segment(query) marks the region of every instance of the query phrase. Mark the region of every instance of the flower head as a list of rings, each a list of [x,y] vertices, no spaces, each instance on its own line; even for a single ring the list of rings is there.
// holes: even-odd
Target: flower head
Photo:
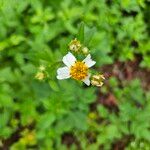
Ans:
[[[75,39],[71,41],[69,45],[69,49],[72,51],[77,52],[80,50],[81,46],[80,40],[79,42],[75,37]]]
[[[64,56],[62,62],[63,60],[63,63],[67,66],[58,69],[57,72],[57,79],[61,80],[62,79],[66,79],[71,77],[71,78],[82,81],[87,85],[89,86],[90,85],[90,81],[89,79],[90,77],[89,68],[93,66],[96,62],[91,59],[91,55],[90,54],[82,61],[77,61],[75,57],[72,53],[69,52],[68,54]]]
[[[93,75],[92,77],[91,84],[95,86],[100,87],[103,85],[103,80],[104,82],[105,78],[103,75],[99,74],[100,75]]]

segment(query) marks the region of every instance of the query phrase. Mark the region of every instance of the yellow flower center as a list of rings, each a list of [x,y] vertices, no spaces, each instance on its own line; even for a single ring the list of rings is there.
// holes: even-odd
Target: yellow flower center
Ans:
[[[88,68],[84,62],[77,61],[72,67],[71,65],[70,73],[71,77],[77,80],[83,80],[88,74]]]

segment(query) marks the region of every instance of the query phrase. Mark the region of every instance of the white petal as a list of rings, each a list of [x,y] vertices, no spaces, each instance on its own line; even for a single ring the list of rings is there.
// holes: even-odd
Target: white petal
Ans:
[[[73,54],[69,52],[68,54],[63,57],[63,62],[66,66],[70,67],[75,63],[76,59]]]
[[[67,79],[71,77],[69,76],[61,75],[57,75],[57,79],[60,80]]]
[[[83,80],[82,81],[88,86],[90,85],[90,81],[89,77],[90,79],[90,74]]]
[[[69,68],[67,67],[62,67],[57,69],[57,74],[69,74]]]
[[[93,64],[94,66],[96,62],[91,59],[91,55],[89,54],[83,61],[84,63],[85,61],[85,63],[89,68],[93,66]]]
[[[70,72],[68,67],[61,67],[63,68],[59,68],[57,71],[57,79],[61,79],[59,80],[64,79],[70,78]]]

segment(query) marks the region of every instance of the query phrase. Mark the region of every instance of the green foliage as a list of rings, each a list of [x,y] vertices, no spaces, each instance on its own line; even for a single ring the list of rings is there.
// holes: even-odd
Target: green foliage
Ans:
[[[130,145],[125,149],[128,150],[138,150],[136,149],[143,150],[148,150],[150,146],[148,142],[143,140],[134,140],[136,141],[132,141]]]
[[[118,88],[113,85],[112,90],[118,104],[118,106],[119,112],[109,112],[109,110],[105,107],[101,105],[97,105],[97,116],[100,120],[100,124],[93,122],[94,120],[90,122],[91,129],[90,132],[92,132],[98,136],[95,137],[97,142],[92,144],[99,146],[100,144],[104,149],[109,150],[110,149],[112,144],[113,144],[120,139],[122,139],[126,136],[130,143],[130,137],[131,139],[135,139],[138,141],[145,140],[148,144],[150,141],[150,129],[149,131],[150,123],[150,113],[149,115],[150,107],[150,93],[144,93],[144,92],[141,87],[139,80],[133,80],[131,83],[123,87],[123,89]],[[86,140],[86,145],[88,148],[88,143]],[[132,145],[132,141],[131,144]],[[132,150],[132,146],[131,147]]]
[[[61,59],[68,51],[68,44],[72,39],[76,37],[87,46],[95,59],[97,68],[107,64],[113,64],[116,60],[123,61],[134,60],[137,56],[141,57],[140,67],[150,68],[149,16],[149,3],[145,0],[114,0],[110,1],[104,0],[61,0],[4,0],[0,0],[0,150],[3,144],[11,150],[39,149],[43,150],[52,149],[72,149],[74,150],[79,148],[90,150],[97,150],[102,147],[105,150],[109,150],[115,142],[127,136],[132,136],[126,149],[132,149],[132,143],[135,142],[135,149],[139,148],[139,143],[144,142],[145,148],[149,148],[150,138],[150,94],[142,89],[139,80],[135,80],[130,83],[124,81],[122,87],[119,86],[119,82],[116,78],[112,78],[108,81],[110,90],[106,85],[100,91],[106,95],[110,92],[115,96],[119,112],[111,111],[102,105],[97,103],[96,108],[91,111],[91,105],[97,100],[96,89],[92,87],[87,88],[80,84],[70,79],[66,81],[56,81],[56,70],[60,65]],[[46,69],[44,73],[46,74],[46,79],[42,81],[35,80],[35,76],[40,65],[44,65]],[[63,142],[63,135],[67,133],[72,134],[75,142],[68,148]],[[8,140],[12,141],[12,144],[7,145]],[[18,139],[13,139],[16,134]],[[93,142],[88,141],[92,137]]]

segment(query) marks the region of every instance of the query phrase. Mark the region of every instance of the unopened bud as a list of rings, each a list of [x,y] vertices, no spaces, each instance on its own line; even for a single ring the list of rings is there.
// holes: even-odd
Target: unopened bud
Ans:
[[[87,47],[83,47],[82,51],[84,55],[85,54],[88,54],[89,53],[89,49]]]
[[[41,65],[39,68],[40,71],[45,71],[45,66]]]
[[[41,81],[42,80],[45,78],[45,74],[42,72],[38,72],[35,76],[35,78]]]

